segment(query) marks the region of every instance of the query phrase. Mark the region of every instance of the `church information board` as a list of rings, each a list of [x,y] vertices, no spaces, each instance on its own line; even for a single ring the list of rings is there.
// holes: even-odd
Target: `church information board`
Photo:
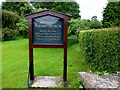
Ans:
[[[63,63],[64,61],[63,72],[63,78],[64,86],[68,85],[67,84],[67,36],[68,26],[68,22],[67,24],[68,20],[73,16],[69,15],[55,11],[51,10],[46,10],[42,11],[33,13],[27,14],[24,16],[28,19],[29,27],[29,73],[28,77],[30,74],[29,80],[30,78],[30,82],[28,83],[28,87],[32,85],[33,84],[35,79],[34,74],[34,57],[33,52],[34,52],[33,48],[63,48],[64,50],[63,59],[64,57]],[[55,53],[57,53],[56,51]]]
[[[57,44],[55,45],[59,44],[59,45],[63,44],[63,28],[64,30],[63,24],[64,24],[62,19],[60,18],[58,18],[53,16],[47,15],[49,16],[45,16],[36,18],[33,19],[33,44],[47,45],[51,45],[55,44],[53,45]]]

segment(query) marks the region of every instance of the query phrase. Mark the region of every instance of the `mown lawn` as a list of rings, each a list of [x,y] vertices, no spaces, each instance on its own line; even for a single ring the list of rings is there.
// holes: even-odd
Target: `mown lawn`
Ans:
[[[3,42],[2,45],[2,87],[5,88],[25,88],[27,87],[28,77],[28,52],[28,40],[26,39],[18,39],[20,40],[7,41]],[[35,72],[35,76],[62,76],[63,74],[63,49],[59,48],[35,48],[34,51],[34,60],[35,68],[34,66]],[[77,88],[79,87],[79,83],[78,76],[77,72],[84,71],[89,71],[89,68],[86,62],[85,62],[80,50],[79,49],[79,45],[77,41],[78,40],[68,40],[68,87],[73,88]]]

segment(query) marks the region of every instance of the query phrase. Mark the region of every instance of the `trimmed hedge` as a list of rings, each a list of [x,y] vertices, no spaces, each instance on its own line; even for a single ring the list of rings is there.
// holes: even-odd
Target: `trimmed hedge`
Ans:
[[[5,41],[14,40],[18,37],[16,36],[19,36],[19,31],[18,30],[14,30],[7,28],[2,28],[2,41]],[[1,32],[1,31],[0,30],[0,32]]]
[[[119,38],[120,28],[116,27],[117,28],[109,28],[105,29],[93,30],[81,31],[79,35],[79,37],[80,49],[84,52],[83,56],[84,55],[86,59],[90,64],[91,70],[94,71],[106,71],[112,73],[117,73],[115,72],[120,71],[120,67],[118,66],[120,58],[119,51],[120,47],[119,43],[120,37]]]

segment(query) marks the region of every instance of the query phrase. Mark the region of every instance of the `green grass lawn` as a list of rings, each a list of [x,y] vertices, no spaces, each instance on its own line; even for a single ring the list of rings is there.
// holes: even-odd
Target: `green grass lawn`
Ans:
[[[71,35],[68,37],[77,37],[77,35]]]
[[[27,87],[28,75],[28,62],[29,64],[28,55],[28,40],[26,39],[18,39],[20,40],[7,41],[3,42],[2,45],[2,87],[5,88],[25,88]],[[35,76],[62,76],[63,74],[63,49],[61,48],[34,48],[34,61],[35,67],[34,65],[35,72]],[[79,83],[78,76],[77,72],[84,71],[89,71],[89,68],[86,62],[85,62],[80,50],[79,49],[79,45],[77,41],[78,40],[68,40],[68,87],[72,88],[76,88],[79,87]]]

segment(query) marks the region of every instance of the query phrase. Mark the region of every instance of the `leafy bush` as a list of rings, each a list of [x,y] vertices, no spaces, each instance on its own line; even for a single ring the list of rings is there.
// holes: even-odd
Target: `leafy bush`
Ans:
[[[84,53],[84,57],[85,55],[86,59],[90,64],[92,70],[95,71],[105,71],[109,72],[113,73],[111,72],[116,72],[120,70],[120,67],[118,65],[120,59],[119,52],[120,47],[119,44],[119,36],[120,28],[117,27],[115,28],[101,29],[97,30],[93,30],[81,31],[79,35],[80,50],[81,49]]]
[[[10,11],[4,10],[2,10],[2,28],[8,28],[15,29],[16,27],[16,23],[19,21],[20,17],[16,14],[18,13]]]
[[[19,31],[18,30],[14,30],[7,28],[2,28],[2,41],[4,41],[15,40],[18,35],[19,35]]]
[[[20,36],[21,34],[24,38],[28,37],[28,20],[26,19],[20,19],[18,23],[16,23],[16,27],[17,26],[20,33]]]

